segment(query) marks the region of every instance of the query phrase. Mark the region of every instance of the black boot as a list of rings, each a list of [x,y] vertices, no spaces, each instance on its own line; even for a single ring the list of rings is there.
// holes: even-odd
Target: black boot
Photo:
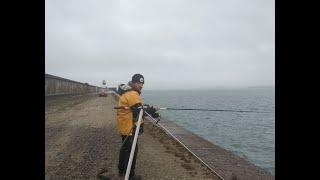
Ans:
[[[129,176],[129,180],[141,180],[143,178],[139,175],[131,175],[133,176]]]

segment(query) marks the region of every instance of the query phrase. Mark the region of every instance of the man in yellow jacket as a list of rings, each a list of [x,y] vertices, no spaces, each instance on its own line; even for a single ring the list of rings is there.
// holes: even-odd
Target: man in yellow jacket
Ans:
[[[143,104],[142,100],[140,96],[144,83],[144,77],[140,74],[136,74],[132,76],[132,80],[127,85],[123,84],[119,86],[118,92],[120,96],[118,104],[119,107],[128,107],[126,108],[118,109],[117,114],[117,125],[118,131],[121,136],[122,140],[122,145],[120,150],[118,168],[119,172],[119,176],[123,176],[125,173],[129,159],[130,154],[133,141],[134,137],[135,128],[135,124],[138,120],[140,109],[142,108]],[[138,151],[138,145],[137,143],[132,163],[129,179],[138,179],[141,177],[135,175],[135,169],[136,159]],[[139,134],[143,134],[143,124],[141,124]],[[147,111],[155,111],[155,107],[149,107]]]

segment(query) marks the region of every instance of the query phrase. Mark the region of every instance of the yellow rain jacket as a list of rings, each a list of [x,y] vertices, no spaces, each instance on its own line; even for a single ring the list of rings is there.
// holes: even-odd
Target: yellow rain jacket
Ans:
[[[142,105],[142,100],[138,92],[137,92],[133,90],[126,92],[120,96],[118,104],[118,106],[123,107],[129,107],[129,109],[118,109],[117,112],[117,125],[118,131],[120,135],[131,135],[135,132],[130,132],[130,131],[133,126],[133,114],[130,108],[132,106],[138,103],[141,103]]]

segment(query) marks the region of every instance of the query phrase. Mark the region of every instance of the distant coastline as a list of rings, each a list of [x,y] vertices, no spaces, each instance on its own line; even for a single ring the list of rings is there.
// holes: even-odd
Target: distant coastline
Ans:
[[[248,88],[274,88],[276,86],[248,86]]]

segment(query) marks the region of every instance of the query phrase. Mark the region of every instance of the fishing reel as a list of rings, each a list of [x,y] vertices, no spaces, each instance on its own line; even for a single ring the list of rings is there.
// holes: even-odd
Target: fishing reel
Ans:
[[[146,104],[143,104],[144,113],[151,118],[156,122],[156,124],[160,121],[161,117],[160,113],[158,112],[159,108]]]

